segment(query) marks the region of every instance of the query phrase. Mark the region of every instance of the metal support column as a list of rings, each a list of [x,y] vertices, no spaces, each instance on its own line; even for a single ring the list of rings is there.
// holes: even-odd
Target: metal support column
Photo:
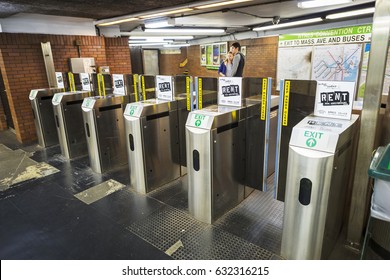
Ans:
[[[352,192],[352,197],[348,224],[347,239],[350,244],[354,246],[359,246],[361,239],[365,220],[366,204],[368,197],[368,171],[371,160],[372,152],[375,148],[373,135],[375,135],[377,126],[379,111],[381,103],[381,97],[386,64],[389,41],[390,29],[390,0],[376,0],[375,15],[374,13],[371,47],[363,106],[363,110],[361,116],[361,125],[354,179],[354,186]]]

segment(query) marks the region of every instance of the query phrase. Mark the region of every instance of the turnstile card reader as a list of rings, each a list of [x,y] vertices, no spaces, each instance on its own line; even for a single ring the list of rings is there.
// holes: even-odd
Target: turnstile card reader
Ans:
[[[88,153],[92,170],[97,173],[102,173],[120,166],[127,164],[124,123],[123,116],[123,112],[126,105],[129,101],[129,96],[124,96],[108,95],[106,96],[97,96],[85,98],[82,104],[84,126],[87,139]]]
[[[126,141],[130,174],[130,186],[140,193],[147,193],[155,189],[180,177],[179,148],[177,102],[173,101],[153,99],[127,104],[124,114],[126,134]]]
[[[288,259],[323,259],[328,257],[336,242],[341,230],[344,213],[353,145],[353,138],[356,134],[358,116],[353,114],[351,120],[340,120],[311,116],[305,118],[293,128],[289,148],[283,230],[281,249],[281,255]]]
[[[53,113],[52,101],[54,94],[59,92],[63,92],[63,89],[55,88],[49,89],[35,89],[30,92],[29,98],[31,102],[34,119],[38,140],[39,146],[46,147],[58,144],[59,142],[58,135],[56,129],[56,125]]]
[[[81,104],[83,103],[83,99],[90,96],[90,93],[85,91],[80,91],[78,92],[72,92],[56,93],[52,100],[55,121],[62,155],[68,159],[70,159],[88,154],[84,124],[82,114]]]
[[[275,170],[275,198],[284,202],[286,183],[287,166],[289,147],[289,143],[293,127],[297,124],[304,118],[314,112],[317,85],[317,81],[303,80],[281,80],[280,85],[280,92],[278,124],[276,149]]]
[[[241,202],[244,198],[245,162],[244,154],[245,128],[245,109],[223,106],[212,105],[202,110],[194,111],[189,114],[186,125],[187,163],[189,191],[188,197],[189,209],[190,214],[197,219],[203,222],[211,224],[223,214]]]

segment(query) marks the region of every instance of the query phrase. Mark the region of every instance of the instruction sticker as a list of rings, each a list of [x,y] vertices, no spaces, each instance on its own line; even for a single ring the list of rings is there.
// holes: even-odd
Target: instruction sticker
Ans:
[[[187,76],[186,79],[186,99],[187,111],[191,111],[192,109],[192,101],[191,84],[191,78]]]
[[[173,92],[174,92],[172,80],[172,77],[170,76],[163,76],[157,75],[159,76],[156,76],[156,94],[158,99],[172,101],[174,100],[174,96]]]
[[[57,84],[57,88],[61,88],[61,89],[65,88],[64,83],[64,81],[63,76],[61,72],[55,72],[56,80]]]
[[[285,81],[284,84],[284,90],[283,105],[282,124],[283,126],[287,126],[288,124],[288,116],[289,106],[290,88],[290,81]]]
[[[124,75],[120,74],[113,74],[112,76],[114,88],[113,93],[119,95],[125,95],[124,77]]]
[[[238,77],[219,77],[218,94],[218,105],[222,105],[235,106],[240,107],[242,104],[242,78]]]
[[[64,94],[62,93],[57,93],[55,94],[54,95],[52,100],[52,104],[55,105],[59,105],[61,101]]]
[[[140,117],[143,110],[143,108],[142,104],[138,104],[130,103],[129,105],[128,103],[125,109],[124,114],[126,116],[136,117]]]
[[[197,109],[202,109],[203,107],[203,87],[202,78],[198,78],[198,92],[197,96],[198,104]]]
[[[261,120],[265,120],[266,118],[267,100],[267,92],[268,80],[267,78],[263,78],[262,81],[262,92],[261,101],[262,99],[261,107],[260,118]]]
[[[94,98],[86,98],[83,100],[82,107],[82,108],[87,109],[93,109],[94,105],[96,101]]]
[[[302,128],[298,130],[298,134],[300,146],[305,148],[326,151],[328,150],[329,138],[329,133],[322,131],[311,130]]]
[[[210,116],[207,115],[194,113],[195,114],[191,114],[191,118],[189,124],[195,127],[206,129],[209,128],[209,122]]]
[[[82,86],[82,90],[87,91],[91,91],[91,85],[89,75],[88,73],[81,73],[79,74],[80,78],[80,81]]]
[[[34,100],[36,98],[38,91],[39,90],[31,90],[29,95],[29,99],[32,100]]]

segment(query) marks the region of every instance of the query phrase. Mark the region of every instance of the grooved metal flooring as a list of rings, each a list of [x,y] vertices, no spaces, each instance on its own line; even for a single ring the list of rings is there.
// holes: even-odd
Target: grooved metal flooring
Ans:
[[[166,206],[154,212],[145,219],[132,224],[127,229],[164,252],[177,242],[181,241],[183,246],[178,248],[171,256],[175,259],[239,259],[270,259],[274,256],[272,253],[246,241],[243,239],[211,225],[204,224],[194,219],[184,212],[169,206]]]

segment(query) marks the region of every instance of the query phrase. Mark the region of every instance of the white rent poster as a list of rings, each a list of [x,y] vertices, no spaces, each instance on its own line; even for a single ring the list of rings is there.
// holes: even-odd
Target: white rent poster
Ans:
[[[241,94],[242,88],[242,78],[240,77],[219,77],[218,94],[218,105],[238,106],[239,108],[242,104]]]
[[[82,90],[85,91],[91,91],[91,86],[90,82],[89,75],[88,73],[81,73],[79,74],[80,78],[80,81],[82,86]]]
[[[158,99],[172,101],[174,100],[173,89],[172,77],[170,76],[162,76],[158,75],[157,77],[156,75],[156,90],[157,94],[156,95]]]
[[[125,95],[124,78],[125,77],[121,74],[113,74],[112,77],[114,86],[114,90],[113,93],[116,94],[121,95]]]
[[[63,76],[61,72],[55,72],[56,79],[57,83],[57,88],[62,88],[60,89],[64,88],[64,83]]]
[[[314,112],[314,115],[322,117],[351,120],[352,109],[355,92],[355,82],[333,81],[318,81],[317,83],[316,100]]]

